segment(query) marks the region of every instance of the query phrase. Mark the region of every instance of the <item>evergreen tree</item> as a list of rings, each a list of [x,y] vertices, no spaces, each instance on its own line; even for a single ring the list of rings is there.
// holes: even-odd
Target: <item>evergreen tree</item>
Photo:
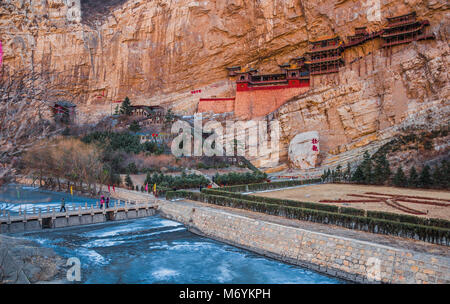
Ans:
[[[351,170],[350,163],[347,163],[347,169],[345,173],[345,179],[346,181],[350,181],[351,179]]]
[[[399,166],[395,175],[394,176],[393,180],[393,184],[398,187],[406,187],[408,183],[407,179],[405,175],[401,166]]]
[[[416,170],[414,166],[413,166],[410,171],[410,175],[408,181],[408,186],[413,187],[418,187],[419,185],[419,177]]]
[[[132,111],[131,103],[128,97],[127,96],[121,104],[120,113],[128,116],[131,115]]]
[[[372,166],[372,162],[369,154],[366,150],[364,154],[364,159],[361,165],[361,167],[363,175],[363,182],[366,184],[371,184],[373,180]]]
[[[331,181],[334,182],[336,181],[336,172],[333,168],[333,170],[331,170]]]
[[[385,183],[385,182],[389,180],[391,174],[390,167],[388,160],[387,160],[385,155],[384,154],[380,156],[375,160],[375,167],[373,176],[373,180],[375,183],[380,185]]]
[[[438,164],[434,168],[432,175],[432,185],[435,187],[440,188],[444,186],[445,182],[445,178],[442,173],[441,169]]]
[[[420,186],[426,188],[430,187],[432,185],[432,181],[430,171],[430,167],[427,165],[425,165],[422,170],[420,174],[419,181]]]
[[[450,188],[450,164],[445,160],[443,160],[441,164],[441,173],[443,176],[443,181],[442,183],[444,188],[446,189]]]
[[[127,174],[125,179],[125,183],[128,188],[133,188],[133,183],[129,174]]]
[[[336,177],[336,181],[339,182],[341,181],[342,175],[342,166],[340,165],[338,165],[336,169],[336,174],[335,172]]]
[[[119,107],[117,104],[114,111],[114,115],[119,115],[120,113]]]
[[[137,132],[141,130],[141,128],[138,122],[136,121],[134,121],[130,124],[129,129],[129,130],[133,132]]]
[[[354,181],[358,183],[363,183],[364,181],[364,174],[360,164],[357,168],[353,174],[352,179],[352,181]]]
[[[164,123],[168,124],[169,123],[173,122],[175,118],[175,116],[172,111],[173,110],[169,109],[166,114],[164,119]]]
[[[321,178],[322,182],[325,182],[327,176],[326,175],[326,170],[322,172],[324,173],[321,175]]]

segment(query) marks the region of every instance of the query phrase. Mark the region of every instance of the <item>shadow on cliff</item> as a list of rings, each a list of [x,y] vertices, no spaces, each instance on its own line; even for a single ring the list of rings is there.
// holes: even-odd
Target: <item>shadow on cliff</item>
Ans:
[[[88,24],[92,24],[96,21],[101,21],[103,18],[108,16],[113,10],[130,0],[81,0],[82,22]]]

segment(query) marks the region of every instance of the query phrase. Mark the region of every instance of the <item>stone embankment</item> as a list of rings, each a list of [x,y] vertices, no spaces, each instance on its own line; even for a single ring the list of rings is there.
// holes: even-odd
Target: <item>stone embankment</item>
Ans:
[[[158,211],[164,217],[183,223],[193,232],[277,259],[350,281],[364,283],[378,282],[387,283],[450,283],[450,257],[447,247],[382,235],[378,235],[331,226],[286,219],[279,217],[228,208],[224,208],[196,202],[184,201],[172,201],[158,200]]]

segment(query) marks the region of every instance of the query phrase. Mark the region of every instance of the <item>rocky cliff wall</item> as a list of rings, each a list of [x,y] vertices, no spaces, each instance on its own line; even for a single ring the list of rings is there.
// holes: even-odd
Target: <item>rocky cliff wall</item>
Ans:
[[[336,33],[342,36],[353,34],[353,27],[365,25],[372,29],[380,28],[386,17],[416,10],[419,16],[430,19],[434,31],[445,25],[447,8],[446,1],[380,1],[380,20],[373,17],[373,1],[335,1],[325,0],[303,1],[279,1],[275,0],[249,1],[238,0],[216,1],[163,0],[155,1],[136,0],[122,1],[105,1],[101,4],[81,7],[81,22],[68,13],[72,1],[58,0],[6,0],[1,3],[0,36],[4,44],[6,65],[53,69],[66,72],[74,77],[67,87],[77,95],[80,104],[104,103],[111,100],[120,99],[127,95],[138,102],[177,104],[182,108],[193,110],[199,96],[190,94],[191,89],[203,88],[204,96],[230,92],[233,86],[226,80],[225,66],[251,64],[263,71],[277,71],[277,65],[294,56],[303,54],[307,46],[307,41],[324,35]],[[109,2],[117,4],[102,13],[102,19],[86,24],[83,19],[106,7]],[[106,96],[104,100],[95,97],[104,90]],[[81,1],[88,3],[96,1]]]
[[[4,66],[12,68],[27,68],[37,71],[56,71],[55,77],[70,77],[62,88],[69,91],[79,106],[79,122],[95,121],[112,110],[109,102],[129,96],[133,102],[141,104],[159,104],[172,107],[177,111],[192,113],[196,109],[199,98],[212,96],[229,97],[234,96],[235,85],[227,76],[225,67],[233,65],[248,65],[258,68],[262,72],[273,72],[279,70],[277,65],[305,52],[309,41],[325,35],[336,34],[342,37],[354,34],[354,27],[365,26],[371,31],[382,28],[387,17],[415,11],[420,19],[428,19],[436,39],[398,47],[388,59],[380,52],[376,52],[376,44],[365,44],[346,51],[345,60],[349,62],[364,56],[364,66],[360,59],[340,73],[337,79],[324,77],[312,80],[313,88],[306,96],[298,98],[279,109],[279,118],[282,124],[285,157],[289,140],[301,131],[318,130],[321,136],[321,150],[332,155],[391,136],[389,132],[403,124],[421,122],[429,115],[433,124],[445,124],[448,116],[448,60],[449,8],[446,0],[364,1],[342,0],[281,1],[277,0],[246,1],[242,0],[191,1],[158,0],[154,1],[139,0],[81,1],[78,12],[78,0],[72,8],[72,1],[58,0],[5,0],[0,3],[0,38],[3,42]],[[190,93],[199,89],[202,94]]]

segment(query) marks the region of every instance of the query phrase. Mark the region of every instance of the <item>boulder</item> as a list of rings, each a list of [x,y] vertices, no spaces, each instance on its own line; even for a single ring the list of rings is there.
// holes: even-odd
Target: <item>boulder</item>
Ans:
[[[300,169],[310,169],[315,168],[317,163],[319,152],[319,133],[316,131],[310,131],[297,134],[290,142],[289,149],[289,159],[292,165]]]

